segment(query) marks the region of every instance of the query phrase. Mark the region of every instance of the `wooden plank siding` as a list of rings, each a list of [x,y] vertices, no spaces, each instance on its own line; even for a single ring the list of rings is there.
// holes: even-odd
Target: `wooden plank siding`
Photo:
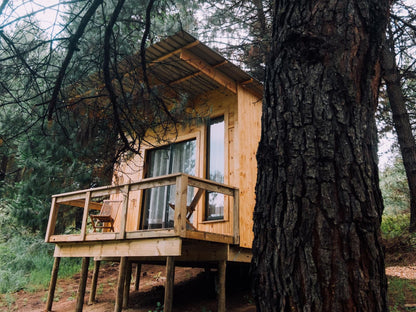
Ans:
[[[81,191],[77,191],[53,196],[53,201],[46,240],[52,242],[86,241],[153,237],[159,234],[163,237],[168,232],[184,237],[202,240],[222,242],[229,244],[238,244],[242,247],[251,248],[253,236],[252,231],[252,218],[255,202],[254,192],[257,170],[256,156],[257,147],[260,137],[261,103],[258,97],[239,85],[236,95],[224,88],[201,95],[198,99],[194,99],[195,115],[213,118],[224,116],[225,131],[224,136],[225,141],[224,184],[239,188],[237,193],[233,189],[211,181],[207,183],[204,179],[189,178],[186,185],[224,194],[224,220],[205,221],[205,198],[204,194],[196,206],[193,223],[198,232],[193,233],[184,230],[185,226],[178,223],[184,221],[178,209],[179,217],[175,216],[175,231],[167,229],[160,231],[140,231],[140,227],[143,203],[143,190],[148,188],[175,184],[178,176],[174,174],[168,176],[145,179],[145,161],[147,153],[156,146],[162,146],[149,137],[149,144],[141,146],[141,154],[125,158],[115,169],[113,177],[113,185]],[[97,234],[87,233],[86,226],[86,217],[90,209],[99,210],[100,204],[95,202],[94,197],[109,196],[111,200],[119,200],[124,202],[118,212],[114,223],[115,233],[103,233]],[[166,142],[178,142],[195,138],[196,144],[196,157],[195,172],[196,176],[204,178],[206,174],[207,136],[207,127],[205,123],[195,123],[187,126],[178,128],[178,133],[172,133],[171,137],[166,138]],[[79,207],[84,207],[81,235],[53,235],[54,225],[56,221],[59,203]],[[186,202],[186,192],[176,199]]]
[[[257,164],[256,155],[261,133],[261,119],[262,107],[259,97],[248,91],[243,87],[239,86],[238,91],[238,117],[240,126],[239,129],[239,139],[240,151],[238,152],[239,178],[239,182],[235,184],[239,189],[240,193],[240,203],[239,207],[240,213],[240,246],[251,249],[254,236],[253,231],[253,215],[255,203],[255,188],[257,177]]]

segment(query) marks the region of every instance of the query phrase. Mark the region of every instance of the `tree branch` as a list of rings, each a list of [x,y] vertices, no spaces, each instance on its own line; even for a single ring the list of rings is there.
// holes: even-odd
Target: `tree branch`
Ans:
[[[79,40],[82,36],[89,22],[94,14],[98,8],[103,2],[103,0],[94,0],[90,7],[86,13],[82,18],[80,24],[77,29],[74,35],[72,35],[68,46],[68,51],[66,56],[63,62],[57,78],[55,83],[51,99],[48,106],[48,120],[51,120],[57,104],[58,97],[65,74],[74,53],[76,49],[77,44]]]
[[[108,24],[105,31],[104,38],[104,53],[103,68],[104,82],[109,95],[113,110],[113,116],[117,131],[126,149],[127,149],[137,154],[138,152],[138,148],[137,150],[130,146],[129,142],[123,130],[118,109],[117,96],[113,88],[112,84],[112,80],[110,72],[110,53],[111,47],[110,42],[113,31],[113,28],[116,22],[122,8],[126,0],[119,0],[115,8]]]

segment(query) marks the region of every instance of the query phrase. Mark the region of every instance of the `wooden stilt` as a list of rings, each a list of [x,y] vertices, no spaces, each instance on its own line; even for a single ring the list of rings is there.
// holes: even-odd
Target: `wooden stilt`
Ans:
[[[93,272],[91,289],[88,304],[90,305],[96,302],[96,293],[98,278],[100,266],[101,261],[94,261],[94,267]]]
[[[46,309],[45,311],[47,312],[52,311],[52,307],[54,296],[56,285],[58,274],[60,261],[60,257],[55,257],[52,271],[48,294]]]
[[[218,262],[218,282],[219,280],[218,287],[218,312],[225,312],[226,310],[226,260],[222,260]]]
[[[120,257],[119,273],[117,286],[117,290],[115,306],[114,312],[120,312],[122,311],[123,299],[123,295],[125,282],[126,274],[127,261],[128,261],[127,257]]]
[[[166,260],[166,280],[165,285],[164,306],[164,312],[172,312],[173,296],[174,276],[175,270],[174,257],[170,256],[168,256]]]
[[[86,287],[88,272],[89,261],[89,257],[83,257],[82,261],[81,272],[77,297],[76,307],[75,311],[77,312],[81,312],[83,308],[84,299]]]
[[[137,263],[136,266],[135,279],[134,290],[137,291],[139,290],[140,281],[141,269],[141,263]]]
[[[127,308],[129,303],[129,297],[131,280],[132,270],[132,263],[129,261],[128,260],[126,267],[126,273],[124,290],[123,295],[123,308]]]

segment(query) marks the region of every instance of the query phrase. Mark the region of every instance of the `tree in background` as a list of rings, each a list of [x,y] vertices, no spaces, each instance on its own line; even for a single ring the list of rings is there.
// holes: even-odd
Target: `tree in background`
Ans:
[[[409,191],[410,199],[410,224],[409,228],[410,232],[416,231],[416,144],[412,129],[411,121],[408,112],[408,107],[410,112],[414,111],[414,95],[409,99],[406,95],[412,88],[415,70],[415,65],[411,58],[410,54],[415,45],[415,39],[414,32],[416,28],[413,24],[416,17],[415,10],[410,6],[405,5],[402,1],[397,1],[392,15],[390,21],[390,26],[388,30],[383,48],[382,66],[383,70],[383,79],[386,85],[386,89],[388,98],[388,107],[391,111],[391,118],[387,118],[387,124],[392,124],[397,135],[398,143],[400,149],[407,178],[407,187]],[[400,68],[395,58],[398,58],[401,64]],[[381,112],[378,116],[384,116]]]
[[[262,122],[262,136],[257,155],[258,173],[254,219],[253,265],[255,298],[258,311],[387,311],[386,282],[383,251],[380,240],[380,226],[383,204],[378,184],[378,170],[376,160],[376,130],[374,114],[376,108],[380,78],[379,58],[382,40],[388,17],[389,1],[368,0],[364,1],[276,1],[274,10],[272,48],[266,72]]]
[[[144,66],[144,51],[148,44],[169,32],[174,32],[192,21],[192,16],[185,13],[193,6],[184,6],[182,2],[156,1],[139,2],[133,1],[64,1],[44,7],[41,1],[24,2],[3,0],[0,5],[0,106],[2,110],[0,114],[0,192],[4,199],[0,205],[2,215],[14,216],[19,223],[34,231],[41,230],[46,226],[51,194],[109,183],[114,164],[125,151],[138,152],[145,131],[163,126],[167,129],[173,128],[184,119],[168,110],[159,90],[151,89],[148,84],[144,84],[137,68]],[[56,23],[51,26],[38,22],[46,10],[56,13]]]
[[[380,176],[380,187],[383,193],[384,207],[385,205],[384,214],[387,215],[397,215],[409,212],[409,192],[407,186],[407,179],[406,174],[401,157],[397,157],[392,165],[385,168]]]

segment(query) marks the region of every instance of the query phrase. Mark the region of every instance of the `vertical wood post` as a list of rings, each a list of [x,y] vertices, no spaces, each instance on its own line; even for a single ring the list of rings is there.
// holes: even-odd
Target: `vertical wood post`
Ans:
[[[226,310],[226,260],[222,260],[218,262],[218,279],[219,283],[218,292],[218,312],[225,312]]]
[[[235,189],[233,192],[233,228],[234,244],[239,244],[240,242],[240,236],[239,223],[240,219],[239,214],[239,189]]]
[[[81,240],[83,241],[85,240],[87,223],[89,208],[89,204],[91,196],[91,192],[89,190],[86,194],[84,208],[82,220],[81,231],[80,237],[81,235]]]
[[[126,271],[125,284],[123,294],[123,308],[127,308],[129,303],[130,286],[131,282],[132,270],[132,262],[128,261],[127,262],[126,267]]]
[[[135,280],[134,290],[137,291],[139,290],[140,281],[141,269],[141,263],[137,263],[136,265]]]
[[[176,192],[175,203],[174,226],[174,230],[176,234],[182,237],[186,237],[186,216],[187,212],[186,208],[187,202],[187,194],[188,176],[182,174],[176,178]]]
[[[120,312],[122,311],[123,299],[123,295],[125,282],[126,274],[126,265],[128,260],[127,257],[120,257],[119,273],[117,285],[117,289],[115,307],[114,311],[116,312]]]
[[[59,206],[60,205],[56,203],[56,199],[57,198],[53,197],[52,200],[51,208],[49,217],[48,222],[47,228],[45,236],[45,242],[49,242],[50,238],[50,236],[54,234],[55,227],[56,223]]]
[[[174,257],[170,256],[168,256],[166,260],[166,278],[165,285],[164,306],[164,312],[172,312],[173,296],[174,276],[175,270]]]
[[[126,227],[128,210],[129,198],[130,185],[125,185],[123,188],[123,195],[124,199],[123,199],[121,215],[120,224],[120,229],[118,239],[125,239]]]
[[[83,308],[84,299],[86,287],[88,272],[89,261],[89,257],[83,257],[82,261],[81,272],[77,297],[76,307],[75,311],[77,312],[81,312]]]
[[[55,257],[52,271],[50,284],[49,287],[47,302],[45,311],[48,312],[52,311],[52,307],[54,296],[56,285],[58,274],[60,261],[60,257]]]
[[[89,305],[93,304],[96,300],[96,293],[98,278],[100,266],[101,261],[94,261],[94,266],[92,280],[91,289],[88,303]]]

